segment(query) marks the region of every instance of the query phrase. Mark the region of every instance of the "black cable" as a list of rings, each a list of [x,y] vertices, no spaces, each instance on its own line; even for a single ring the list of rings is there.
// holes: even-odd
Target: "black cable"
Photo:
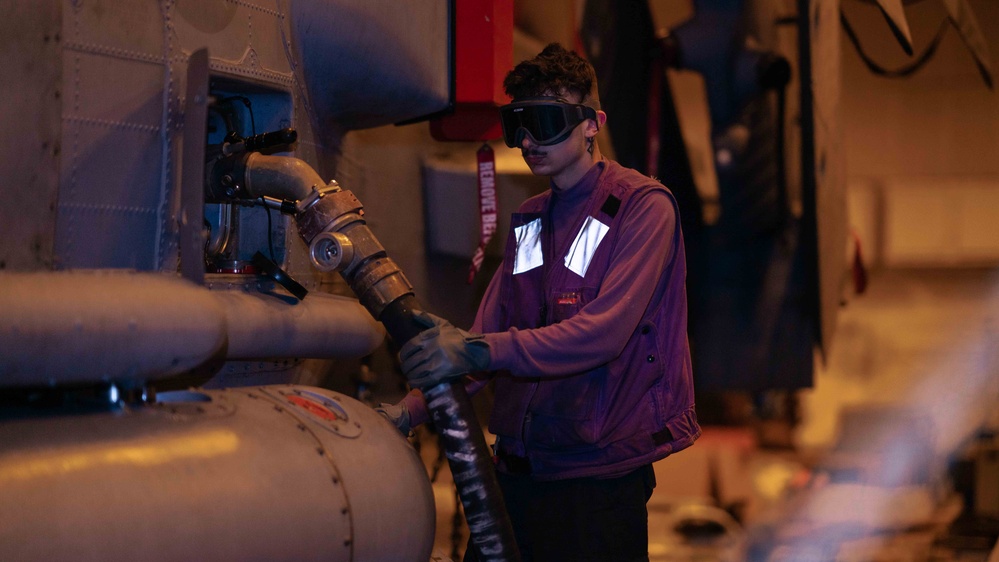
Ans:
[[[206,267],[209,261],[209,250],[211,243],[212,230],[212,226],[209,220],[206,217],[203,221],[203,225],[207,231],[205,238],[205,241],[203,249],[203,255]]]
[[[244,97],[243,100],[244,103],[248,109],[249,114],[251,122],[251,134],[256,136],[255,119],[250,100]]]
[[[845,13],[841,9],[840,18],[842,26],[848,38],[855,48],[858,54],[869,70],[878,75],[889,78],[902,78],[910,76],[924,66],[934,55],[949,25],[949,20],[945,18],[941,24],[934,38],[921,55],[910,64],[896,69],[888,69],[878,64],[864,51],[854,30],[848,20]]]
[[[233,100],[239,100],[247,107],[251,122],[251,135],[256,135],[255,120],[250,99],[241,95],[234,95],[223,98],[218,102],[221,103],[231,102]]]
[[[273,238],[271,210],[269,206],[268,207],[263,196],[261,196],[260,201],[266,212],[267,216],[267,222],[268,226],[267,231],[267,236],[269,252],[271,261],[276,262],[273,243]]]

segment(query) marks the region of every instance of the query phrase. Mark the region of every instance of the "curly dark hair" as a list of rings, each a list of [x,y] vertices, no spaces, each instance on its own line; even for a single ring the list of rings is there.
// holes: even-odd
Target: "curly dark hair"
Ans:
[[[597,80],[594,68],[588,61],[576,53],[565,49],[558,43],[550,43],[534,58],[519,63],[507,75],[503,83],[505,91],[513,100],[541,96],[551,92],[556,93],[564,92],[574,94],[586,103],[600,109],[596,85]]]

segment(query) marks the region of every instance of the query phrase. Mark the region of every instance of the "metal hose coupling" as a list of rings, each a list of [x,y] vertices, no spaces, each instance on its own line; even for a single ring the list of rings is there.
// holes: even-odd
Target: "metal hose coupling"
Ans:
[[[404,295],[413,293],[413,286],[392,259],[388,257],[383,247],[363,220],[363,207],[353,193],[342,189],[334,180],[322,188],[315,191],[300,203],[302,208],[296,216],[299,234],[309,246],[309,254],[312,264],[321,271],[339,271],[362,303],[377,320],[388,304]]]

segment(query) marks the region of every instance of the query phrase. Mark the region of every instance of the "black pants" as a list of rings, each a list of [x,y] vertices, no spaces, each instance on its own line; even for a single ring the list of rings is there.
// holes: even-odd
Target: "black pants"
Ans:
[[[647,465],[624,476],[610,479],[584,478],[547,482],[534,481],[529,475],[513,475],[498,473],[498,478],[523,562],[635,562],[648,560],[648,513],[646,504],[656,483],[652,465]],[[478,562],[470,541],[463,562]]]

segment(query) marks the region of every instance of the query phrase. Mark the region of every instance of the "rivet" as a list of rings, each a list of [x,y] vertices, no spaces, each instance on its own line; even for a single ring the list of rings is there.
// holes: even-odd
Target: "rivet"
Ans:
[[[655,361],[655,359],[653,355],[649,355],[647,358],[647,360],[650,364],[651,363]]]

